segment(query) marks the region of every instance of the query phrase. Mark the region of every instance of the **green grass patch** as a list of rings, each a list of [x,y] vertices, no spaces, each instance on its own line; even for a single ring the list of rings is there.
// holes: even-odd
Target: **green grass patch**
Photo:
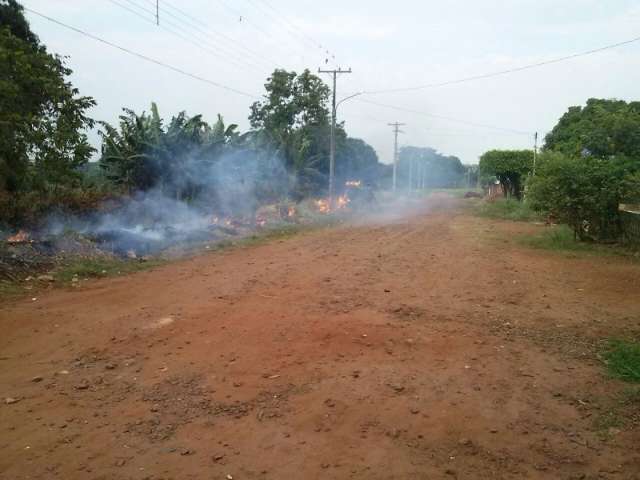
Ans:
[[[165,263],[163,260],[155,259],[145,261],[125,260],[110,258],[92,258],[90,259],[76,259],[58,268],[53,274],[56,281],[64,283],[73,282],[74,278],[82,279],[89,278],[96,278],[113,276],[126,274],[148,269]]]
[[[8,281],[2,280],[4,281],[0,281],[0,298],[6,298],[22,294],[25,290],[21,285],[16,282]]]
[[[636,383],[640,383],[640,343],[638,342],[623,340],[611,340],[603,356],[609,372],[614,377],[629,382]]]
[[[478,206],[476,211],[478,215],[490,218],[518,221],[534,221],[542,219],[540,214],[531,209],[527,203],[512,199],[499,199],[491,202],[483,202]]]
[[[522,237],[521,242],[531,247],[548,250],[565,251],[597,252],[599,250],[598,245],[582,242],[574,238],[574,233],[572,229],[565,225],[559,225],[550,227],[543,232],[533,236]]]
[[[547,228],[539,234],[522,236],[517,240],[522,244],[529,247],[571,254],[584,254],[610,256],[619,256],[626,257],[632,260],[638,260],[637,251],[626,246],[618,244],[608,245],[582,241],[575,239],[573,230],[569,227],[565,225],[555,225]]]

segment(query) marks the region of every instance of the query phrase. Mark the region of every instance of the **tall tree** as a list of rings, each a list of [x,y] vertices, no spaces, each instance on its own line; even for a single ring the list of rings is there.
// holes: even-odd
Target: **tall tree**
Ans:
[[[36,189],[42,191],[71,181],[78,176],[78,168],[88,161],[94,150],[89,144],[85,133],[94,123],[87,115],[87,110],[96,104],[92,98],[83,96],[66,80],[72,71],[66,67],[62,58],[48,53],[45,46],[40,44],[37,37],[30,29],[19,4],[13,0],[1,0],[0,5],[0,195],[7,195],[14,201],[27,192]]]
[[[328,172],[329,144],[329,114],[328,105],[330,89],[321,79],[306,70],[299,74],[278,69],[268,79],[265,85],[266,93],[263,100],[256,102],[252,105],[249,119],[252,127],[264,133],[269,140],[283,155],[287,168],[296,178],[293,188],[295,196],[304,196],[325,187]],[[346,138],[343,128],[339,125],[336,134],[339,143]]]
[[[590,155],[601,158],[606,158],[617,155],[622,155],[640,158],[640,102],[627,102],[620,100],[611,100],[590,98],[584,106],[573,106],[561,117],[557,124],[545,139],[545,150],[551,150],[571,156],[585,156]]]
[[[312,126],[321,126],[327,124],[329,119],[328,102],[330,89],[320,78],[310,73],[308,69],[299,74],[280,69],[276,69],[265,84],[266,94],[264,100],[254,103],[251,107],[251,112],[249,118],[251,125],[254,129],[261,129],[271,133],[290,134],[296,129]]]
[[[501,182],[505,196],[521,199],[524,186],[524,181],[527,175],[532,171],[533,163],[533,150],[492,150],[483,154],[480,158],[479,165],[480,173],[484,175],[493,175]]]

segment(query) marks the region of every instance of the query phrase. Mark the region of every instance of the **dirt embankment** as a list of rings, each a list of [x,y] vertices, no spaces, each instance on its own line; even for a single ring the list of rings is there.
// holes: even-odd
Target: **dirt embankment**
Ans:
[[[599,339],[640,330],[637,295],[640,269],[620,259],[573,258],[525,249],[508,240],[516,234],[536,227],[473,218],[442,198],[434,208],[417,209],[405,218],[391,217],[310,232],[264,245],[210,254],[126,277],[96,281],[73,291],[55,290],[33,301],[26,299],[4,305],[1,312],[0,365],[0,479],[212,479],[352,478],[371,479],[442,478],[638,478],[640,459],[637,414],[617,401],[625,386],[606,377],[594,351]]]

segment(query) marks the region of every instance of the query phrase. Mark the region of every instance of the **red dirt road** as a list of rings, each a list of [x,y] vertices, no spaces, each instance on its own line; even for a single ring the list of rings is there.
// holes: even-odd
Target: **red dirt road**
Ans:
[[[640,479],[640,444],[638,406],[623,405],[620,400],[626,385],[608,378],[595,353],[598,340],[640,330],[640,267],[621,258],[571,257],[518,247],[513,235],[545,227],[492,221],[471,216],[452,201],[440,199],[430,208],[383,223],[360,223],[312,231],[266,244],[203,255],[135,275],[89,282],[75,290],[59,289],[4,305],[0,315],[0,479],[426,479],[453,478]],[[20,400],[6,405],[6,397]]]

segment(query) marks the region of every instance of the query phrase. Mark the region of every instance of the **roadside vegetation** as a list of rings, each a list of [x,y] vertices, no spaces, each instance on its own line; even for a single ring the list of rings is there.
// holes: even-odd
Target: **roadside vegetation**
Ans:
[[[485,153],[479,161],[480,177],[487,186],[498,180],[504,200],[485,204],[479,210],[482,215],[530,221],[529,210],[553,222],[565,225],[573,232],[571,236],[563,229],[554,230],[543,238],[531,240],[533,244],[554,249],[584,249],[571,244],[576,242],[601,243],[639,242],[640,214],[630,214],[626,224],[622,220],[622,205],[640,205],[640,113],[640,102],[627,102],[618,100],[589,99],[585,106],[570,107],[546,138],[541,154],[534,161],[534,151],[491,150]]]
[[[629,382],[636,383],[640,383],[640,342],[628,340],[612,340],[609,344],[603,356],[610,374],[614,377]]]
[[[492,218],[519,221],[534,221],[542,219],[541,213],[533,210],[528,203],[519,201],[515,199],[502,199],[490,202],[482,202],[477,207],[477,213],[482,216]]]

